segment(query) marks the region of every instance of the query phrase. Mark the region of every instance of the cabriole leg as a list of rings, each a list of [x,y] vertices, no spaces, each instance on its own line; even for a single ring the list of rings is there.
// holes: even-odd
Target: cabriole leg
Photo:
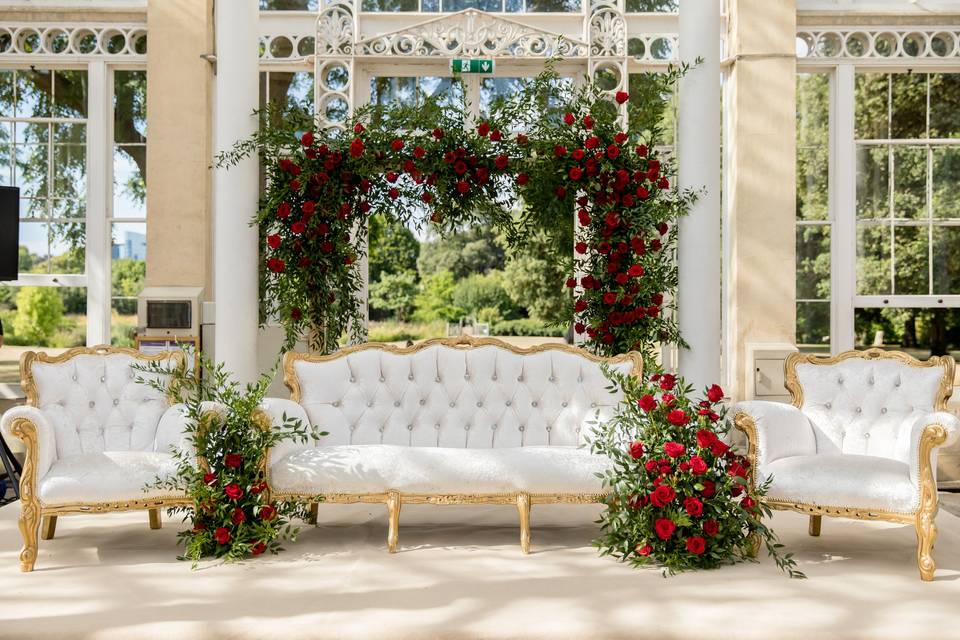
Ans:
[[[41,533],[41,539],[46,540],[50,540],[54,538],[57,522],[57,516],[51,514],[51,516],[42,516]]]
[[[401,505],[400,493],[394,491],[388,493],[387,501],[388,513],[388,549],[391,554],[397,551],[399,531],[399,521]]]
[[[308,524],[317,525],[319,504],[314,502],[310,504],[310,510],[308,520],[307,519]]]
[[[528,493],[521,493],[517,495],[517,506],[520,522],[520,537],[521,549],[524,554],[528,554],[530,550],[531,535],[530,526],[530,507],[531,509],[530,497]]]
[[[916,530],[918,542],[917,555],[918,568],[923,581],[932,581],[935,573],[935,562],[932,555],[934,545],[938,532],[935,522],[936,507],[935,505],[932,513],[918,513],[916,523]]]
[[[160,510],[159,508],[154,508],[148,510],[149,516],[149,523],[150,529],[155,530],[161,529],[162,526]]]
[[[23,540],[23,546],[19,557],[22,572],[32,572],[37,557],[38,545],[38,536],[40,521],[40,510],[36,501],[25,501],[21,499],[21,509],[18,524]],[[23,492],[21,485],[21,496]]]
[[[809,524],[808,531],[810,536],[817,537],[821,535],[821,531],[822,515],[811,515],[809,519]]]

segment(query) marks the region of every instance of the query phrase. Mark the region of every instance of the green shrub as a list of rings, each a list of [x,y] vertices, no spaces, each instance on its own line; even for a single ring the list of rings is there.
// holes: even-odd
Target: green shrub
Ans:
[[[18,339],[24,340],[28,344],[35,344],[39,346],[48,346],[48,342],[57,330],[63,317],[63,304],[57,290],[52,287],[24,287],[17,293],[16,300],[17,311],[12,323],[12,327]]]
[[[420,292],[415,299],[416,310],[414,314],[414,319],[423,322],[431,322],[439,320],[448,321],[458,321],[464,313],[463,309],[455,305],[453,297],[456,284],[452,273],[448,271],[442,271],[422,279]]]
[[[419,323],[375,322],[370,324],[368,332],[368,342],[404,342],[409,340],[416,341],[431,338],[445,336],[446,326],[445,322]]]
[[[545,337],[564,337],[567,331],[567,327],[546,325],[541,322],[533,319],[525,318],[523,319],[509,320],[498,323],[491,326],[491,335],[496,336],[522,336]]]
[[[416,273],[408,272],[398,273],[381,273],[379,279],[371,284],[369,289],[371,310],[379,310],[388,312],[402,322],[406,320],[413,309],[417,291]]]
[[[452,295],[453,304],[464,310],[467,316],[477,318],[480,311],[484,309],[489,317],[491,309],[496,311],[501,318],[512,318],[517,316],[517,308],[504,288],[503,283],[503,273],[499,271],[492,271],[486,274],[473,274],[457,282]]]

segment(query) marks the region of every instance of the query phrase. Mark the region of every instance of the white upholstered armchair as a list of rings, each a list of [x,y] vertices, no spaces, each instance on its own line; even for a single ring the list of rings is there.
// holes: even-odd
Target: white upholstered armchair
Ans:
[[[739,403],[734,409],[735,425],[748,436],[753,483],[770,482],[766,501],[772,507],[810,514],[810,535],[819,536],[822,515],[899,522],[915,525],[918,540],[917,559],[922,580],[933,580],[935,565],[931,554],[937,531],[934,523],[938,508],[935,476],[937,449],[957,440],[960,419],[944,410],[953,388],[954,360],[947,356],[921,361],[906,354],[873,349],[847,352],[831,357],[792,353],[785,363],[786,384],[794,404],[753,401]]]
[[[145,486],[177,469],[171,447],[187,447],[182,435],[186,420],[184,405],[170,405],[168,398],[154,388],[135,380],[151,376],[133,369],[135,362],[160,361],[172,369],[185,366],[182,352],[164,352],[150,357],[133,350],[101,346],[71,349],[58,357],[28,351],[20,357],[21,377],[28,404],[9,409],[0,420],[3,436],[20,438],[27,447],[21,480],[21,511],[19,526],[24,542],[20,557],[21,571],[31,571],[37,558],[38,528],[43,518],[42,539],[53,539],[58,515],[148,509],[151,528],[160,528],[160,509],[189,501],[184,496],[159,489],[145,490]]]

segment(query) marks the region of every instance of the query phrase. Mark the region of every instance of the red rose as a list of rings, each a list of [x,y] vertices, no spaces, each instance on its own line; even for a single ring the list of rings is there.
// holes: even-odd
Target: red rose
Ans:
[[[660,518],[655,521],[655,530],[659,538],[663,540],[666,540],[670,538],[676,529],[676,525],[672,520],[665,518]]]
[[[490,131],[490,127],[488,123],[484,122],[477,127],[477,133],[482,137],[486,137]]]
[[[244,491],[238,484],[234,483],[230,483],[225,487],[224,491],[227,496],[233,500],[237,500],[243,496]]]
[[[362,140],[358,138],[354,138],[350,146],[350,153],[351,157],[356,158],[360,157],[365,151],[364,144]]]
[[[606,153],[608,158],[612,160],[612,159],[616,159],[619,155],[620,151],[619,147],[614,144],[612,144],[607,147]]]
[[[745,496],[740,503],[742,508],[748,511],[752,511],[756,504],[753,499],[748,496]]]
[[[638,459],[642,457],[644,453],[643,443],[638,440],[631,443],[629,450],[630,455],[634,459]]]
[[[270,234],[267,238],[267,243],[271,248],[276,249],[280,247],[281,243],[281,237],[277,234]]]
[[[357,123],[354,128],[354,133],[358,134],[362,133],[364,131],[364,127],[361,123]]]
[[[711,431],[703,429],[697,431],[696,438],[698,446],[702,448],[708,448],[717,440],[717,436]]]
[[[490,140],[496,142],[501,141],[503,138],[501,131],[496,129],[491,132],[490,136]]]
[[[706,550],[706,542],[704,538],[700,536],[694,536],[686,539],[686,545],[687,551],[695,555],[701,555]]]
[[[565,284],[567,288],[573,288],[576,286],[577,282],[575,278],[568,278]]]
[[[649,191],[646,187],[642,186],[638,186],[635,193],[637,197],[643,200],[649,197]]]
[[[668,485],[661,485],[657,487],[651,495],[650,498],[651,503],[658,507],[662,508],[671,502],[676,497],[676,493],[674,489]]]
[[[575,304],[575,312],[580,313],[586,310],[588,306],[586,301],[582,299],[578,299]]]
[[[659,381],[659,385],[662,390],[666,391],[670,391],[674,388],[676,381],[676,377],[671,374],[664,374]]]
[[[574,124],[576,120],[573,114],[568,112],[563,116],[563,119],[564,123],[568,125],[572,125]]]
[[[566,147],[560,145],[554,146],[554,153],[556,157],[562,157],[566,155],[567,151]]]
[[[603,300],[606,304],[611,305],[615,303],[617,298],[616,294],[612,292],[608,292],[603,295]]]
[[[715,482],[708,480],[704,480],[702,483],[704,487],[700,492],[703,497],[707,499],[711,498],[716,494],[715,486]]]
[[[431,193],[427,192],[425,192],[421,194],[421,199],[424,203],[428,203],[432,202],[433,197]]]
[[[302,205],[301,209],[305,216],[305,217],[315,213],[316,203],[312,201],[307,201]]]
[[[711,537],[715,537],[719,531],[719,525],[715,519],[709,519],[703,522],[703,529],[706,534]]]
[[[521,173],[516,176],[516,181],[518,185],[522,186],[527,184],[529,180],[529,176],[525,173]]]
[[[647,149],[646,145],[640,144],[642,145],[638,145],[635,149],[635,153],[639,156],[644,158],[647,154]]]
[[[576,160],[579,161],[583,159],[585,155],[584,149],[576,149],[571,153],[571,157]]]
[[[652,473],[658,470],[659,466],[658,461],[651,459],[646,462],[644,466],[647,471]]]
[[[507,156],[502,154],[497,156],[495,160],[495,165],[498,169],[503,170],[508,166],[509,160]]]
[[[662,247],[662,242],[658,239],[653,239],[655,240],[651,241],[650,246],[653,251],[659,251]]]
[[[569,178],[575,181],[579,180],[582,176],[582,170],[578,167],[571,167],[568,173]]]
[[[332,242],[328,241],[323,241],[320,246],[321,252],[326,253],[331,253],[333,250],[333,246]]]
[[[238,525],[246,521],[246,515],[242,508],[238,507],[233,510],[231,517],[231,520],[234,525]]]
[[[586,328],[584,324],[579,322],[577,322],[574,326],[574,330],[579,334],[585,333],[584,332]]]
[[[595,149],[599,147],[600,143],[600,139],[596,136],[591,136],[585,140],[584,146],[589,149]]]
[[[282,202],[279,206],[277,210],[277,217],[281,219],[285,219],[289,217],[291,209],[290,205],[286,202]]]
[[[269,521],[275,518],[277,514],[276,508],[270,505],[266,505],[261,507],[259,511],[259,516],[261,520],[265,521]]]
[[[528,142],[528,138],[526,135],[522,134],[517,134],[516,140],[517,144],[523,145],[527,143]]]
[[[697,456],[692,456],[690,459],[690,465],[692,472],[696,475],[702,475],[707,472],[708,467],[705,461],[701,457]]]
[[[677,409],[670,412],[667,417],[668,421],[672,424],[676,426],[683,426],[689,423],[689,417],[683,410]]]
[[[636,553],[641,556],[649,556],[652,552],[652,547],[649,543],[642,546],[638,544],[635,548]]]
[[[657,183],[657,186],[661,189],[665,189],[669,188],[669,182],[668,178],[664,177],[661,177]]]
[[[563,186],[559,186],[555,188],[554,192],[555,196],[559,199],[562,199],[566,197],[566,190]]]
[[[459,194],[464,195],[468,193],[470,189],[469,183],[465,181],[459,181],[457,184],[457,189]]]
[[[707,397],[710,401],[714,403],[718,402],[723,399],[724,394],[723,390],[717,385],[713,384],[707,391]]]
[[[626,103],[629,99],[629,93],[622,91],[618,91],[615,96],[616,101],[618,104],[622,104]]]
[[[297,320],[301,319],[302,315],[302,311],[299,307],[295,307],[291,310],[290,314],[292,319]]]
[[[657,229],[660,235],[664,235],[668,232],[669,228],[667,224],[663,222],[662,222],[657,225]]]
[[[251,549],[251,553],[254,557],[260,555],[266,551],[266,546],[264,542],[258,541]]]
[[[250,491],[251,494],[257,495],[267,490],[268,487],[266,482],[262,481],[258,483],[251,486]]]
[[[461,161],[457,161],[454,166],[454,170],[458,175],[462,175],[466,172],[468,167],[465,162]]]
[[[230,542],[231,538],[230,531],[226,528],[220,527],[215,530],[214,536],[218,544],[224,545]]]
[[[417,145],[419,146],[416,146],[413,153],[414,157],[418,158],[419,159],[424,157],[426,153],[425,149],[421,146]]]
[[[266,264],[269,270],[276,273],[282,273],[285,269],[285,262],[281,259],[271,258],[266,261]]]
[[[746,479],[747,475],[747,469],[738,462],[732,462],[729,466],[727,471],[728,475],[740,477]]]
[[[594,124],[594,120],[589,114],[584,116],[583,120],[583,124],[586,129],[592,129]]]
[[[433,137],[438,140],[442,138],[444,134],[443,130],[439,128],[435,128],[432,133]]]
[[[614,137],[615,142],[618,144],[622,144],[627,141],[628,135],[624,132],[618,132]]]
[[[216,483],[217,479],[217,475],[213,473],[206,473],[203,477],[204,483],[208,485],[212,485]]]
[[[306,227],[303,221],[295,221],[291,226],[291,232],[296,235],[300,235],[304,233]]]
[[[638,402],[640,408],[646,412],[652,411],[657,407],[657,403],[654,397],[650,394],[645,394],[647,395],[642,396]]]
[[[645,271],[642,265],[635,264],[630,267],[628,271],[628,275],[632,277],[640,277],[644,275]]]
[[[703,505],[701,501],[694,497],[687,497],[684,501],[684,508],[688,515],[695,517],[700,516],[703,511]]]
[[[726,454],[729,449],[729,445],[717,439],[710,446],[711,453],[716,457],[720,457]]]
[[[673,458],[677,458],[685,453],[685,448],[682,444],[674,442],[668,442],[664,444],[664,450],[669,457]]]
[[[577,242],[575,246],[575,248],[576,252],[580,254],[585,254],[586,253],[588,248],[585,242]]]
[[[394,187],[389,189],[388,194],[389,197],[394,200],[398,199],[398,198],[400,194],[399,190]]]
[[[231,468],[237,468],[241,466],[242,462],[242,457],[238,454],[227,454],[224,459],[224,463],[226,467]]]
[[[302,136],[300,141],[303,147],[307,147],[312,146],[314,142],[314,137],[312,132],[305,132]]]

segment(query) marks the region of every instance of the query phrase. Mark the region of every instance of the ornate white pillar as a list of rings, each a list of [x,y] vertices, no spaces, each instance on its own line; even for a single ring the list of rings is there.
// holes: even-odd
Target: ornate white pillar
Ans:
[[[258,323],[258,232],[249,223],[256,211],[258,198],[258,159],[254,156],[244,159],[234,167],[214,169],[214,293],[216,306],[214,357],[232,372],[240,382],[253,382],[258,375],[257,354]],[[217,67],[214,115],[214,147],[217,152],[230,148],[234,142],[255,132],[258,125],[253,112],[258,106],[258,30],[259,8],[257,0],[231,0],[216,4],[215,27]]]
[[[721,352],[721,202],[720,198],[721,104],[720,44],[721,40],[720,4],[715,0],[685,0],[680,9],[679,22],[679,51],[681,60],[692,64],[699,56],[704,61],[688,73],[680,82],[678,133],[679,187],[704,189],[692,210],[680,223],[678,309],[681,334],[690,346],[679,353],[679,370],[697,390],[720,380]]]

